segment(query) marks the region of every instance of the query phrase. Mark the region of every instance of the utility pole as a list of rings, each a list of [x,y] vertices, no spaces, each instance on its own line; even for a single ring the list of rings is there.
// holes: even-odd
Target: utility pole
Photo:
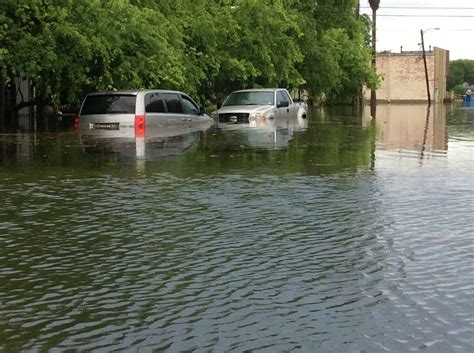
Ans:
[[[427,65],[426,55],[424,43],[424,33],[428,32],[430,30],[440,30],[440,28],[430,28],[425,30],[421,29],[420,31],[421,37],[422,53],[424,65],[426,83],[427,91],[428,106],[432,105],[431,104],[431,100],[430,89],[428,72]]]
[[[422,30],[420,30],[421,37],[422,51],[424,65],[425,75],[426,84],[427,92],[428,106],[432,105],[431,104],[431,99],[429,83],[429,78],[428,73],[426,56],[424,42],[424,31]]]
[[[372,66],[376,71],[376,12],[379,8],[380,0],[369,0],[369,3],[372,10]],[[371,92],[370,104],[371,110],[371,115],[374,119],[376,115],[376,108],[377,102],[376,93],[376,89],[372,87]]]

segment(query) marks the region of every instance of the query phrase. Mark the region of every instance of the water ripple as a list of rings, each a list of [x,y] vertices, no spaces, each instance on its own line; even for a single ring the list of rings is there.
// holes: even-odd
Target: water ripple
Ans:
[[[448,154],[423,161],[385,151],[376,151],[374,170],[355,170],[322,176],[290,171],[278,174],[237,171],[204,175],[182,176],[160,171],[124,175],[108,173],[99,176],[51,175],[26,182],[0,174],[1,205],[0,214],[0,351],[84,350],[99,351],[257,351],[267,352],[286,351],[306,352],[401,351],[466,352],[474,348],[474,283],[472,276],[474,266],[472,170]]]

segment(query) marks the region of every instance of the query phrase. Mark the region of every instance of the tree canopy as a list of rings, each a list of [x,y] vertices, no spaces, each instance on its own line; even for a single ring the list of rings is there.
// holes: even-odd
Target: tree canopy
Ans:
[[[450,61],[447,82],[447,89],[450,90],[454,89],[455,86],[461,85],[466,82],[470,84],[474,84],[474,60],[461,59],[461,60]]]
[[[17,89],[14,79],[29,78],[35,85],[36,103],[53,105],[78,104],[87,92],[98,90],[139,88],[167,88],[187,91],[201,101],[225,94],[237,88],[279,86],[289,88],[305,88],[314,96],[341,97],[348,98],[357,93],[362,85],[373,86],[378,80],[370,65],[370,54],[368,38],[370,22],[364,17],[356,16],[356,0],[323,0],[317,1],[289,0],[69,0],[1,0],[0,5],[0,91],[4,101],[12,102]]]

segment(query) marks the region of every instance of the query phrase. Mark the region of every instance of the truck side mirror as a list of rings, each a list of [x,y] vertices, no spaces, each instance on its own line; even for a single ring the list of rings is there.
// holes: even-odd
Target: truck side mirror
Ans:
[[[289,107],[289,101],[282,101],[277,104],[277,108]]]
[[[203,115],[206,114],[206,109],[204,107],[200,106],[199,109],[199,115]]]

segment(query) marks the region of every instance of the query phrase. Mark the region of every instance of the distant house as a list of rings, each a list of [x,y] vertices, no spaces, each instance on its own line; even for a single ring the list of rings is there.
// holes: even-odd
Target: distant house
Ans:
[[[377,90],[377,100],[380,102],[422,102],[427,100],[427,95],[426,78],[422,53],[421,51],[403,51],[399,53],[383,52],[377,54],[377,73],[383,78],[380,86]],[[435,102],[443,102],[446,97],[446,86],[449,61],[449,51],[434,46],[434,50],[426,52],[427,67],[430,89],[431,100]],[[370,100],[370,90],[365,90],[365,98]]]

